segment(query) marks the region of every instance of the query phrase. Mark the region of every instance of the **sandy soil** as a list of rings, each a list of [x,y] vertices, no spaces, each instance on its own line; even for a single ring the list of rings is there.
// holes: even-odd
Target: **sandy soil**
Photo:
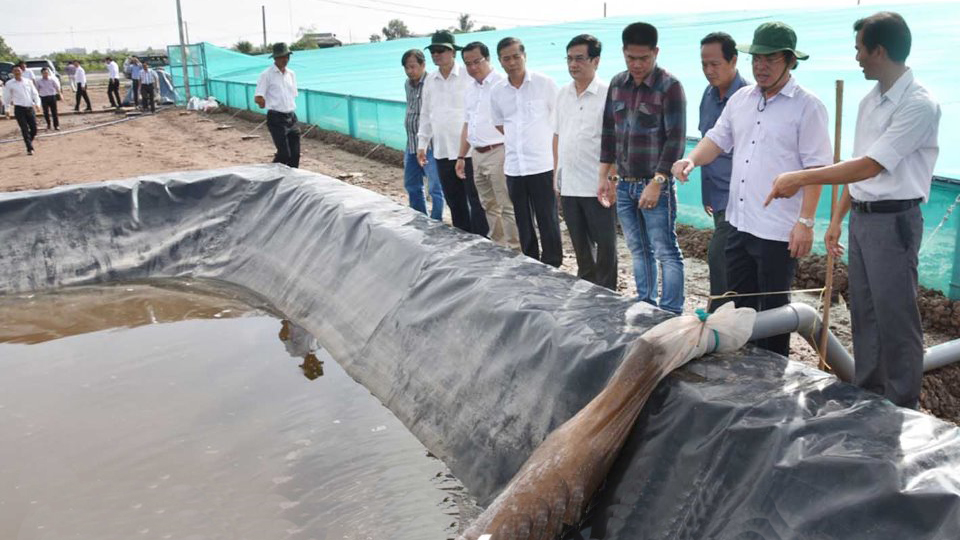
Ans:
[[[267,129],[258,123],[225,113],[203,114],[170,108],[151,115],[127,118],[108,109],[106,87],[95,83],[89,90],[95,113],[72,114],[73,95],[67,90],[60,108],[70,112],[61,116],[61,132],[46,131],[42,115],[38,120],[41,135],[35,142],[35,155],[27,156],[15,120],[0,120],[0,140],[17,139],[13,142],[0,142],[0,191],[44,189],[66,184],[124,178],[166,171],[221,168],[234,165],[271,162],[274,150]],[[400,163],[376,154],[377,149],[366,143],[334,144],[313,138],[303,139],[301,168],[340,178],[352,184],[376,191],[402,204],[407,202]],[[939,417],[956,422],[960,420],[960,369],[953,367],[925,376],[923,405]],[[686,288],[685,312],[706,306],[709,291],[708,269],[704,260],[688,257],[685,262]],[[627,296],[635,295],[629,254],[621,238],[618,291]],[[835,304],[831,314],[831,328],[840,340],[850,349],[849,315],[844,306]],[[817,357],[812,348],[795,334],[791,341],[792,358],[816,366]],[[564,226],[564,261],[561,269],[575,275],[576,265],[573,250]],[[927,332],[928,346],[951,339],[949,334]],[[798,294],[793,298],[819,308],[819,299],[816,295]],[[123,122],[84,131],[72,131],[119,120]],[[249,134],[260,136],[247,140],[241,137]],[[443,218],[449,224],[448,211]]]

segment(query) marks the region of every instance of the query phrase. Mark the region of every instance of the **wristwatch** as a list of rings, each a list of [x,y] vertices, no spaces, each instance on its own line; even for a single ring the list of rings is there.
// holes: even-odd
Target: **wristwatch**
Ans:
[[[813,229],[815,224],[815,220],[813,218],[809,218],[799,217],[797,221],[801,224],[811,229]]]
[[[616,182],[619,180],[619,176],[614,174],[613,175],[609,174],[608,174],[606,178],[608,182]]]
[[[658,184],[662,184],[666,183],[667,179],[667,177],[661,173],[656,173],[653,178],[652,181]]]

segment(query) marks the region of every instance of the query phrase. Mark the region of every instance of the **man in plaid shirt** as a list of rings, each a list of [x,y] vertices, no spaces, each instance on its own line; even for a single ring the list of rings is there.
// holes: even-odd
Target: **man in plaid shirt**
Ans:
[[[685,115],[686,105],[685,95],[679,80],[656,64],[658,34],[655,26],[639,22],[628,25],[622,33],[623,51],[627,69],[611,80],[605,106],[602,132],[598,194],[601,203],[609,204],[616,199],[617,212],[632,259],[638,299],[674,313],[682,313],[684,299],[684,266],[675,231],[676,209],[676,189],[670,172],[674,161],[684,154],[686,133]],[[663,267],[662,292],[657,296],[658,264]]]

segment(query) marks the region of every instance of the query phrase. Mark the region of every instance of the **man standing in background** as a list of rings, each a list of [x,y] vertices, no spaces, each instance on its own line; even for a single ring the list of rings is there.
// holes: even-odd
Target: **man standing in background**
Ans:
[[[37,80],[36,84],[42,107],[47,130],[51,130],[51,120],[52,122],[52,127],[55,131],[59,131],[59,123],[57,103],[58,99],[61,99],[61,87],[60,83],[56,78],[50,77],[50,72],[49,68],[45,67],[41,71],[42,75],[41,79]]]
[[[596,182],[600,165],[600,135],[608,85],[596,77],[602,46],[595,36],[583,34],[573,38],[567,46],[567,67],[573,81],[560,89],[555,112],[554,146],[556,153],[556,177],[564,216],[576,255],[579,277],[615,291],[617,284],[616,212],[610,205],[603,206],[596,193]]]
[[[134,107],[139,108],[140,82],[139,84],[141,68],[140,61],[135,56],[131,56],[129,63],[129,72],[131,80],[133,101]]]
[[[461,133],[465,115],[464,106],[464,97],[471,80],[465,71],[457,64],[455,38],[451,32],[443,30],[432,34],[431,43],[427,48],[438,70],[427,75],[423,89],[418,137],[418,160],[422,167],[427,164],[426,150],[432,146],[445,199],[450,210],[453,225],[462,230],[483,236],[488,234],[489,226],[473,180],[472,169],[467,170],[466,179],[457,177],[456,168]]]
[[[295,73],[287,67],[291,54],[289,47],[284,43],[275,43],[272,49],[274,64],[261,73],[255,91],[255,101],[259,107],[267,109],[267,126],[276,148],[274,163],[282,163],[294,168],[299,167],[300,153],[300,132],[297,125],[296,108],[296,98],[298,91]]]
[[[156,72],[152,70],[147,62],[143,62],[140,75],[140,84],[142,95],[143,112],[147,112],[148,108],[151,113],[155,113],[155,91],[157,80]]]
[[[121,106],[122,102],[120,96],[120,89],[119,66],[111,57],[106,57],[105,61],[108,75],[108,97],[112,107],[117,108]]]
[[[703,72],[709,83],[703,94],[700,104],[699,130],[703,137],[714,126],[730,97],[748,83],[740,76],[737,66],[738,53],[734,39],[726,33],[714,32],[701,39],[701,62]],[[732,152],[725,152],[701,169],[701,184],[702,202],[705,212],[713,218],[714,230],[708,249],[708,260],[711,296],[719,296],[729,291],[726,275],[726,261],[725,252],[727,241],[732,227],[726,219],[726,208],[729,194],[732,165]],[[708,306],[708,311],[713,312],[722,304],[724,300],[712,300]]]
[[[461,54],[468,73],[473,80],[468,87],[465,98],[465,110],[466,120],[463,125],[456,170],[461,179],[467,179],[468,168],[472,168],[476,186],[490,226],[490,237],[494,242],[515,249],[520,247],[513,207],[507,187],[504,172],[504,155],[503,135],[494,127],[490,113],[490,94],[492,87],[504,79],[503,75],[492,68],[489,61],[489,51],[484,43],[473,42],[464,47]]]
[[[81,65],[79,61],[75,60],[73,62],[75,69],[74,75],[76,86],[76,97],[75,112],[79,112],[81,100],[82,98],[86,103],[85,112],[92,111],[91,103],[87,91],[87,81],[84,68]]]
[[[407,136],[407,144],[403,162],[404,170],[404,187],[407,192],[410,207],[426,214],[426,205],[423,187],[423,178],[427,176],[432,205],[430,217],[436,220],[442,220],[444,199],[434,157],[431,148],[426,149],[426,164],[421,166],[417,158],[417,135],[419,124],[423,86],[426,78],[425,57],[419,49],[412,49],[405,52],[402,57],[402,62],[407,78],[404,85],[406,97],[405,129]]]

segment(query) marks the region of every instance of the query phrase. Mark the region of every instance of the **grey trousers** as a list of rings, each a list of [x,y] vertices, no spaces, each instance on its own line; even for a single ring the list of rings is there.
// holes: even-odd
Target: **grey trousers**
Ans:
[[[916,408],[919,402],[924,348],[921,321],[917,303],[918,281],[918,254],[923,228],[923,219],[919,206],[898,213],[863,213],[855,210],[851,213],[849,227],[849,289],[855,363],[855,381],[858,386],[881,395],[900,406]]]
[[[708,247],[708,261],[711,296],[722,295],[730,290],[728,284],[726,273],[726,260],[725,251],[729,235],[733,228],[725,218],[725,211],[714,211],[713,216],[715,229]],[[713,312],[723,304],[732,300],[714,300],[709,303],[708,311]]]

